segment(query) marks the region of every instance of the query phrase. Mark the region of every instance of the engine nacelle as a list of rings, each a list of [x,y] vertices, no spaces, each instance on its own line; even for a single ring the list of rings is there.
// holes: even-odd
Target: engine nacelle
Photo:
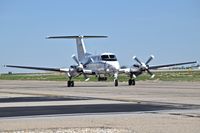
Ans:
[[[69,72],[67,73],[68,77],[74,77],[78,75],[79,73],[77,70],[77,66],[70,66]]]

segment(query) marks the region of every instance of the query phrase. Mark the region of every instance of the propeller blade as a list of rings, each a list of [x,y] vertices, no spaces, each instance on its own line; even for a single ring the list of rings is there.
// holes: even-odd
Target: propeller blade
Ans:
[[[152,80],[155,76],[155,75],[154,73],[151,77]]]
[[[89,81],[91,79],[88,77],[87,76],[84,72],[83,75],[85,79],[85,81]]]
[[[141,66],[142,64],[142,62],[135,56],[132,58],[139,63]]]
[[[135,80],[137,78],[135,74],[132,75],[132,76]]]
[[[84,72],[83,70],[82,72],[80,72],[77,76],[76,74],[75,78],[80,76],[82,73],[85,79],[85,81],[89,81],[91,79],[88,77],[87,76]]]
[[[88,65],[90,63],[95,61],[90,57],[88,61],[85,63],[84,64],[84,65]]]
[[[79,77],[81,74],[84,74],[82,72],[80,73],[73,78]]]
[[[80,63],[78,59],[75,55],[72,55],[73,60],[79,65],[80,65]]]
[[[154,56],[152,55],[151,55],[148,60],[147,60],[145,64],[147,65],[153,58],[154,60]]]
[[[155,73],[154,75],[149,69],[145,70],[151,75],[151,78],[154,78],[155,77]]]

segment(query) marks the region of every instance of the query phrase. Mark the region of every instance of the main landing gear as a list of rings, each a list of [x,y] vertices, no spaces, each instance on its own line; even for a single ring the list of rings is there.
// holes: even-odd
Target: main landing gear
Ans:
[[[70,87],[74,87],[74,81],[70,80],[72,79],[70,77],[67,83],[67,86]]]
[[[117,86],[118,86],[118,79],[114,79],[114,85]]]
[[[70,87],[74,87],[74,81],[69,80],[67,83],[67,86]]]
[[[128,85],[135,85],[135,79],[129,79],[128,81]]]

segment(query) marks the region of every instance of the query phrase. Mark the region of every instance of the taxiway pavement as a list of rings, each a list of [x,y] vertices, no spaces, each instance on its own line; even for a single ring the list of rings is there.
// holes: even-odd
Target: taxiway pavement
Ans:
[[[120,83],[118,87],[114,87],[112,82],[77,82],[75,87],[66,88],[66,82],[46,81],[12,81],[0,80],[0,131],[36,131],[36,132],[43,131],[43,132],[51,130],[63,129],[94,128],[105,128],[119,130],[123,130],[129,132],[147,132],[151,133],[160,132],[167,133],[169,132],[196,133],[200,131],[200,82],[181,82],[141,81],[137,82],[137,86],[128,86],[127,83]]]

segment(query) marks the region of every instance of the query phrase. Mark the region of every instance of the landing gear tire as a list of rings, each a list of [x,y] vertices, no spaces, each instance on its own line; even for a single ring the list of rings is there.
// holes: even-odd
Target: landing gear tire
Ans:
[[[68,87],[72,86],[71,85],[71,81],[68,81],[67,84]]]
[[[68,87],[74,87],[74,81],[68,81],[67,84]]]
[[[135,85],[135,80],[133,79],[129,79],[128,81],[128,85],[131,85],[129,86],[134,85]]]
[[[130,78],[128,81],[128,85],[132,85],[132,80]]]
[[[118,80],[116,78],[114,81],[114,85],[117,86],[118,86]]]
[[[71,81],[71,87],[74,87],[74,81]]]
[[[133,78],[132,83],[132,85],[135,85],[135,80]]]

